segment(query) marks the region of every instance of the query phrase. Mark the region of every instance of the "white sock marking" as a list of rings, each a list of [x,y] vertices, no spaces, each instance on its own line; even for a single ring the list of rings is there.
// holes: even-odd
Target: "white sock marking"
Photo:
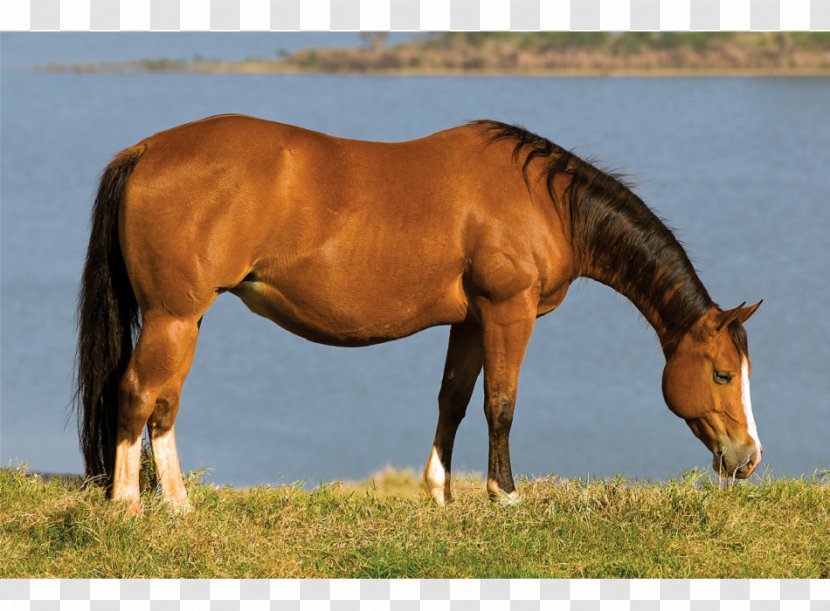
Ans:
[[[747,422],[748,433],[756,444],[756,448],[760,451],[761,445],[758,435],[757,429],[752,410],[751,404],[750,385],[747,359],[743,356],[742,363],[741,384],[742,402]]]
[[[445,483],[446,475],[445,469],[438,455],[437,449],[433,446],[426,468],[428,483],[433,490],[438,489],[443,493],[443,488]]]
[[[188,504],[186,491],[183,485],[182,477],[175,440],[174,428],[172,426],[168,431],[152,437],[151,441],[159,479],[161,485],[164,498],[177,509],[186,509]]]

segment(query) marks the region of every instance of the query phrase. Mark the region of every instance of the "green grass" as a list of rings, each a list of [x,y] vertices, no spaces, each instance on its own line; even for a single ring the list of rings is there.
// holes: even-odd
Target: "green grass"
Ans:
[[[195,476],[187,481],[195,511],[185,515],[171,515],[157,494],[145,493],[143,516],[129,517],[121,506],[108,502],[99,488],[55,479],[48,481],[19,469],[3,469],[0,478],[0,578],[13,577],[326,577],[489,577],[830,578],[830,488],[824,480],[769,480],[723,488],[710,482],[705,474],[691,473],[669,483],[651,484],[620,479],[590,482],[545,478],[518,482],[523,501],[514,507],[490,503],[479,481],[460,486],[456,502],[442,509],[418,495],[415,473],[390,470],[361,486],[333,484],[309,491],[296,486],[235,489],[200,484]]]

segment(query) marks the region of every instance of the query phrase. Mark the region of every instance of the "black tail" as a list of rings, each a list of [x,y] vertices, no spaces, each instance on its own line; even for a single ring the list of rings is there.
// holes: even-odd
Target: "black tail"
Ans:
[[[132,354],[134,338],[140,326],[138,306],[126,270],[118,237],[118,209],[128,180],[143,151],[143,147],[134,147],[121,152],[107,167],[101,179],[91,218],[92,227],[78,303],[78,342],[76,358],[76,378],[75,403],[77,411],[80,441],[87,477],[98,477],[108,489],[114,472],[118,392],[120,379],[127,367]]]

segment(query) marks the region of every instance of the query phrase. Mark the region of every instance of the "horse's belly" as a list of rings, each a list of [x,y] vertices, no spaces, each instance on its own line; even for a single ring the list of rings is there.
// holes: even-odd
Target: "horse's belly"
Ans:
[[[384,299],[382,295],[368,298],[359,296],[361,286],[352,293],[322,290],[309,285],[299,290],[289,287],[279,287],[266,281],[245,281],[230,291],[240,298],[251,311],[271,320],[280,326],[301,337],[322,344],[338,346],[365,346],[405,337],[431,326],[461,322],[467,315],[467,304],[459,278],[456,283],[430,295],[413,294],[410,299]]]

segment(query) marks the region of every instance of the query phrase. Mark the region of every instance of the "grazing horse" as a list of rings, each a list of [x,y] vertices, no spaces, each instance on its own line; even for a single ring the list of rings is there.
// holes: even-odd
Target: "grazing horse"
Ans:
[[[428,495],[440,505],[451,500],[450,478],[453,443],[480,371],[484,369],[484,410],[489,430],[488,493],[507,502],[516,498],[508,445],[520,367],[536,319],[558,307],[574,279],[588,277],[610,286],[628,298],[655,329],[666,358],[662,387],[666,402],[713,454],[713,467],[720,473],[746,479],[760,462],[762,452],[750,406],[748,341],[742,325],[760,305],[722,310],[712,301],[677,239],[624,183],[549,141],[520,128],[492,121],[478,121],[408,142],[384,143],[343,139],[292,126],[239,115],[221,115],[164,131],[118,153],[103,173],[92,216],[92,227],[80,297],[77,390],[81,442],[88,476],[98,476],[133,511],[139,510],[139,469],[142,431],[147,426],[164,498],[176,509],[188,508],[174,435],[181,387],[190,369],[202,317],[220,293],[234,293],[254,312],[311,341],[338,346],[363,346],[401,338],[436,325],[450,325],[449,344],[439,397],[437,430],[423,476]]]

